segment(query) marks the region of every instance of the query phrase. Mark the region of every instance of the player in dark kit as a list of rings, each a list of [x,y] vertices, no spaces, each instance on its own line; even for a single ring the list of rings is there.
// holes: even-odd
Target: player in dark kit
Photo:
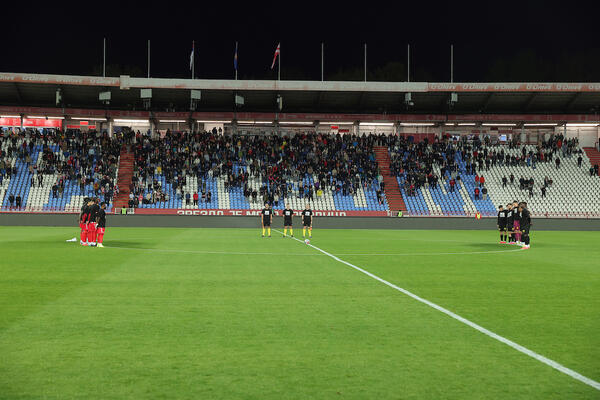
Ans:
[[[289,227],[291,237],[294,237],[293,232],[293,218],[294,212],[289,206],[289,204],[286,204],[286,208],[283,210],[284,224],[284,230],[283,237],[285,238],[287,235],[287,230]]]
[[[90,199],[85,197],[84,200],[79,217],[79,224],[81,232],[80,233],[80,244],[85,246],[87,243],[87,226],[89,214],[89,208],[88,204]]]
[[[96,246],[96,235],[97,217],[99,210],[100,212],[99,199],[97,198],[93,198],[90,203],[89,213],[88,234],[88,245],[92,246]]]
[[[503,206],[501,204],[499,207],[497,224],[500,234],[500,243],[502,244],[506,243],[507,233],[507,228],[508,210],[505,210]]]
[[[509,233],[508,238],[508,244],[515,244],[514,233],[513,228],[512,203],[508,203],[506,207],[507,217],[507,232]]]
[[[512,220],[512,225],[508,226],[510,227],[514,233],[514,242],[511,243],[513,244],[521,245],[520,221],[519,203],[515,200],[512,205],[512,214],[511,212]]]
[[[520,228],[521,236],[523,243],[522,249],[530,249],[530,239],[529,235],[531,226],[531,215],[527,207],[527,202],[523,202],[519,204],[520,224]]]
[[[305,208],[301,213],[302,218],[303,222],[303,237],[306,237],[306,231],[308,228],[309,234],[309,238],[312,238],[312,231],[313,213],[310,207],[307,203]]]
[[[106,215],[105,210],[107,205],[103,202],[100,209],[97,214],[96,223],[97,221],[96,233],[96,237],[97,247],[103,248],[103,239],[105,231],[106,219]]]
[[[265,207],[261,212],[260,216],[262,224],[262,237],[265,237],[265,230],[268,230],[268,237],[271,237],[271,229],[272,215],[272,211],[268,203],[265,203]]]

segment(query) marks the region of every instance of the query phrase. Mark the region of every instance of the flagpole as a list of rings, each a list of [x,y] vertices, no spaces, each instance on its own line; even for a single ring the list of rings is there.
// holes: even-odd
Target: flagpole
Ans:
[[[148,78],[150,78],[150,40],[148,40]]]
[[[324,81],[324,44],[322,41],[321,46],[321,81]]]
[[[106,38],[104,38],[103,41],[103,77],[107,76],[106,75]]]
[[[453,83],[454,68],[453,63],[454,59],[454,55],[453,44],[451,46],[451,73],[450,82]]]
[[[278,58],[278,80],[280,80],[281,64],[281,51],[279,51]],[[279,43],[279,47],[280,49],[280,45]]]
[[[238,41],[236,41],[236,51],[235,55],[236,57],[235,80],[238,80],[238,47]]]
[[[192,75],[191,79],[194,79],[195,60],[195,43],[193,40],[192,57]]]
[[[367,79],[367,45],[365,42],[364,47],[364,80],[366,83]]]
[[[410,44],[408,44],[407,47],[407,82],[410,82]]]

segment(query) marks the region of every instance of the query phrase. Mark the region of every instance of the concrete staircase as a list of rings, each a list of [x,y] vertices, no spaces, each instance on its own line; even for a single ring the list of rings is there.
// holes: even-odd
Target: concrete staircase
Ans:
[[[396,177],[391,175],[390,166],[391,161],[387,147],[383,146],[374,146],[375,156],[385,184],[385,194],[390,210],[396,212],[401,211],[406,212],[406,206],[397,181]]]
[[[115,199],[114,204],[114,208],[127,208],[129,199],[130,187],[132,181],[134,161],[134,153],[129,151],[127,146],[125,144],[121,150],[120,156],[118,176],[117,184],[119,188],[119,193]]]
[[[600,152],[594,148],[592,147],[585,147],[583,148],[586,154],[589,159],[592,166],[599,165],[600,165]]]

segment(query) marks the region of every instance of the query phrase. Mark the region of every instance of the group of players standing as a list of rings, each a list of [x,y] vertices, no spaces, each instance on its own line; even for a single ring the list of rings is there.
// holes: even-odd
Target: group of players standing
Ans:
[[[105,211],[106,207],[106,203],[100,203],[98,198],[85,198],[79,217],[79,225],[81,230],[80,239],[80,244],[84,246],[92,246],[103,247],[103,239],[105,231],[106,217]]]
[[[524,249],[530,249],[530,239],[529,234],[531,226],[531,215],[527,207],[527,203],[514,201],[515,202],[507,204],[505,209],[502,205],[499,206],[497,226],[500,232],[500,243],[504,244],[505,243],[519,245]]]
[[[271,227],[273,216],[273,211],[270,207],[269,203],[265,203],[265,207],[261,210],[260,216],[262,227],[262,237],[265,237],[266,232],[270,238],[271,236]],[[305,208],[301,213],[303,228],[303,237],[306,238],[306,234],[308,230],[308,237],[312,239],[312,232],[313,212],[307,203]],[[294,238],[293,231],[293,221],[294,211],[290,208],[289,204],[285,204],[285,209],[281,211],[284,218],[283,228],[284,226],[283,237],[287,237],[287,230],[290,229],[290,236]]]

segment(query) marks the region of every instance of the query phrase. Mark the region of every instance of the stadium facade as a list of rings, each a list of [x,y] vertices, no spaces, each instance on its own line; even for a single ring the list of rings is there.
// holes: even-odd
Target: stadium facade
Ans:
[[[517,141],[531,152],[541,143],[559,134],[566,140],[576,138],[588,168],[593,169],[600,135],[600,83],[462,83],[259,81],[77,76],[11,73],[0,73],[0,125],[6,135],[15,130],[54,128],[69,130],[107,132],[111,135],[129,128],[159,137],[168,130],[198,132],[211,131],[244,135],[267,134],[286,136],[304,132],[396,135],[411,138],[411,143],[427,139],[431,142],[442,137],[488,137],[493,144]],[[483,203],[474,198],[470,175],[462,171],[463,181],[458,194],[450,194],[446,184],[438,188],[418,188],[417,195],[405,193],[402,179],[393,179],[389,170],[391,148],[374,148],[387,185],[383,203],[375,201],[376,188],[357,190],[352,199],[328,199],[321,203],[323,215],[395,215],[400,209],[407,215],[463,216],[476,214],[494,215],[496,202],[507,202],[498,181],[512,170],[502,166],[486,174],[491,178],[488,199]],[[217,210],[233,215],[253,213],[258,206],[234,200],[240,193],[224,193],[221,181],[214,181],[215,204],[209,207],[185,207],[183,199],[160,206],[139,207],[135,212],[162,213],[184,215],[220,214]],[[572,210],[571,216],[596,217],[600,212],[600,207],[593,198],[597,180],[588,180],[570,153],[563,164],[565,168],[558,173],[545,164],[536,170],[518,170],[537,182],[547,174],[557,175],[555,180],[584,185],[585,199]],[[35,201],[24,205],[24,211],[75,211],[80,201],[54,202],[50,195],[50,189],[44,188]],[[572,200],[570,195],[550,202],[540,201],[538,215],[559,216],[565,212],[561,207]],[[9,206],[8,197],[11,191],[25,190],[24,198],[31,198],[24,182],[28,180],[28,175],[16,186],[5,181],[1,193],[3,210]],[[523,150],[519,147],[505,152],[516,156]],[[198,191],[198,185],[186,189]],[[514,189],[509,196],[520,194]],[[390,202],[394,196],[402,197]]]

